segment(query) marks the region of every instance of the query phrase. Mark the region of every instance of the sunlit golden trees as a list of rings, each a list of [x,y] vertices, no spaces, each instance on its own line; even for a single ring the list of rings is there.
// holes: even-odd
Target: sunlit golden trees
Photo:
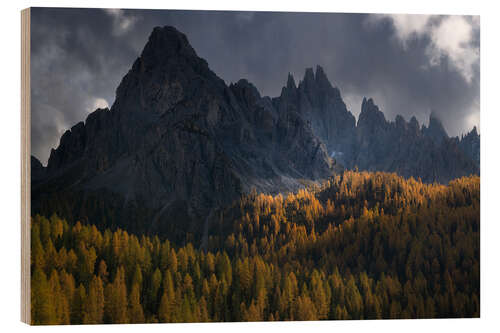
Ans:
[[[125,275],[123,267],[120,266],[117,270],[113,282],[108,284],[105,291],[106,302],[105,303],[105,312],[106,318],[109,322],[116,323],[128,323],[128,316],[127,309],[128,305],[127,296],[127,290],[125,282]]]
[[[321,186],[285,196],[275,196],[253,193],[221,211],[219,220],[221,231],[210,236],[207,252],[198,250],[190,243],[183,246],[143,235],[139,237],[119,229],[99,231],[95,226],[77,222],[70,224],[54,215],[49,219],[39,216],[32,217],[32,275],[31,280],[32,322],[36,324],[161,322],[259,320],[301,320],[460,317],[478,317],[479,310],[479,178],[474,176],[455,180],[448,186],[421,183],[413,179],[406,180],[394,174],[359,172],[346,172],[334,177]]]
[[[104,289],[102,281],[99,276],[94,276],[90,284],[89,288],[88,295],[85,302],[85,314],[83,318],[83,323],[94,324],[102,323],[103,321],[105,299],[104,298]]]

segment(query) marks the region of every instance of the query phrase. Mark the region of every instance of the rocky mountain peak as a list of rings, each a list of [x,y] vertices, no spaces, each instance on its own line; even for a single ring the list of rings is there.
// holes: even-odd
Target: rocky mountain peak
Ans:
[[[477,128],[475,125],[472,130],[466,134],[462,136],[461,140],[464,141],[474,141],[479,143],[480,139],[480,135],[478,133]]]
[[[52,152],[46,172],[34,161],[33,211],[40,211],[47,207],[50,198],[72,198],[63,204],[69,206],[79,205],[77,218],[100,220],[100,211],[95,209],[95,201],[114,212],[109,223],[134,231],[179,235],[193,234],[196,239],[202,238],[203,222],[213,208],[226,205],[253,188],[268,193],[295,191],[302,186],[304,180],[313,182],[330,177],[337,169],[325,148],[325,144],[316,136],[305,119],[297,112],[299,92],[291,75],[288,81],[289,99],[281,104],[262,97],[254,85],[243,79],[229,86],[209,69],[207,62],[197,56],[184,34],[171,27],[154,28],[142,53],[122,80],[116,92],[116,98],[111,110],[97,110],[88,117],[86,123],[80,122],[65,133],[61,138],[59,147]],[[314,75],[311,68],[304,79],[314,92],[316,86]]]
[[[41,163],[36,157],[32,156],[31,157],[31,178],[36,181],[37,180],[44,177],[46,169],[45,169]]]
[[[441,120],[435,111],[431,111],[430,115],[429,116],[429,128],[433,127],[441,129],[444,131],[444,128],[442,124]]]
[[[478,133],[477,128],[475,125],[473,128],[469,133],[469,135],[475,136],[479,136]]]
[[[59,147],[52,151],[47,168],[32,159],[32,212],[42,212],[55,202],[78,213],[70,218],[102,221],[104,227],[117,226],[134,231],[176,235],[192,234],[195,239],[206,239],[210,213],[214,208],[225,205],[252,189],[268,193],[295,191],[306,182],[313,182],[328,178],[343,167],[396,172],[404,176],[417,176],[427,181],[444,180],[478,171],[473,162],[466,159],[459,150],[433,145],[431,140],[421,134],[417,120],[413,117],[407,127],[404,118],[396,118],[396,124],[403,129],[396,131],[393,123],[388,122],[373,100],[364,98],[357,126],[354,116],[347,109],[338,89],[333,87],[321,66],[306,69],[303,80],[296,86],[293,76],[289,74],[281,96],[274,98],[262,97],[254,85],[243,78],[228,87],[209,67],[206,61],[198,57],[185,35],[170,26],[153,30],[143,51],[117,88],[115,104],[109,109],[99,109],[90,114],[85,121],[76,124],[61,137]],[[471,134],[459,143],[462,150],[474,159],[479,160],[479,136]],[[431,117],[429,124],[430,133],[444,131],[441,122]],[[114,214],[103,219],[97,207],[107,207]],[[432,156],[444,156],[438,160]]]
[[[364,97],[362,102],[361,113],[360,113],[357,126],[362,128],[365,127],[385,127],[386,121],[384,114],[379,110],[378,106],[374,104],[374,102],[372,98],[367,99]]]
[[[288,75],[286,88],[289,89],[293,89],[293,90],[297,89],[294,77],[293,76],[290,72]]]
[[[407,124],[403,116],[399,115],[397,115],[395,119],[396,128],[397,127],[402,129],[406,129],[407,128]]]
[[[169,58],[174,57],[193,58],[197,58],[197,54],[188,41],[187,37],[172,26],[165,26],[163,27],[155,27],[150,35],[141,55],[144,61],[153,62],[158,65]]]
[[[408,127],[411,132],[412,133],[416,135],[416,134],[420,133],[420,125],[418,121],[415,116],[412,116],[409,122]]]
[[[307,86],[311,86],[314,85],[315,81],[314,72],[313,73],[313,68],[306,68],[304,78],[302,82]]]
[[[299,84],[299,88],[306,93],[309,97],[309,99],[324,99],[324,95],[329,95],[335,98],[340,98],[340,92],[332,86],[322,67],[317,64],[315,73],[312,68],[306,68],[303,80]],[[288,82],[287,85],[288,88]]]
[[[317,65],[316,69],[315,78],[316,83],[319,87],[326,88],[332,88],[332,86],[325,73],[322,67],[318,65]]]
[[[207,62],[198,56],[190,44],[186,36],[172,27],[166,26],[154,28],[140,56],[134,63],[132,67],[122,80],[117,89],[115,102],[112,108],[130,113],[137,112],[148,112],[154,114],[163,114],[181,101],[191,99],[202,91],[209,91],[216,94],[220,94],[227,88],[223,80],[210,70]]]
[[[431,111],[430,115],[429,116],[429,123],[428,127],[423,127],[423,128],[422,132],[433,140],[438,144],[439,144],[445,139],[449,138],[447,133],[440,119],[436,113],[435,111]]]
[[[242,101],[247,106],[254,105],[261,97],[260,93],[254,85],[245,79],[241,79],[236,83],[230,85],[230,89],[238,100]]]
[[[459,145],[464,153],[469,157],[473,159],[480,166],[480,137],[477,131],[476,125],[472,130],[460,139]]]

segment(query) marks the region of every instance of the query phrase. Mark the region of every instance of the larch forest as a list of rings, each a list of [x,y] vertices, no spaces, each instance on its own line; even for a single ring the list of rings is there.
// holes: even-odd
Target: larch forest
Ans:
[[[57,216],[33,216],[31,230],[32,324],[68,324],[242,321],[407,318],[479,317],[479,285],[480,177],[476,176],[463,177],[452,181],[447,185],[423,183],[413,178],[406,179],[393,173],[346,171],[332,177],[319,186],[312,186],[287,195],[266,195],[253,191],[219,212],[216,225],[204,250],[189,242],[177,243],[155,236],[132,234],[118,228],[101,230],[91,223],[68,221]]]

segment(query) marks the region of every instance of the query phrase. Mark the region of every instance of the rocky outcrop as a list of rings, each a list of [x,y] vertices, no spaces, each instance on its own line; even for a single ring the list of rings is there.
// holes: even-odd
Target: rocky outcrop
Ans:
[[[476,162],[479,167],[480,163],[480,137],[477,131],[476,125],[472,130],[464,136],[463,136],[459,142],[459,146],[462,151],[470,158]]]
[[[331,156],[335,158],[340,162],[350,159],[351,149],[347,149],[353,142],[355,134],[355,118],[347,109],[341,97],[339,89],[332,86],[321,67],[317,66],[315,74],[311,68],[306,69],[305,75],[302,81],[300,81],[298,87],[295,86],[295,82],[293,77],[289,75],[286,87],[283,88],[280,97],[275,99],[274,102],[278,110],[287,113],[297,113],[306,121],[313,131],[315,135],[323,141]]]
[[[435,143],[441,144],[443,140],[445,140],[449,138],[443,126],[441,121],[434,112],[431,112],[430,116],[429,117],[429,123],[428,127],[423,126],[422,129],[422,133],[427,136],[431,138]]]
[[[269,193],[294,191],[306,184],[328,178],[343,167],[396,172],[407,177],[418,177],[427,182],[437,181],[445,182],[453,178],[472,173],[479,173],[479,137],[475,130],[462,139],[448,137],[439,119],[432,113],[428,127],[421,128],[414,116],[408,123],[399,115],[394,122],[388,121],[372,99],[364,99],[357,124],[353,115],[348,111],[338,88],[332,86],[321,67],[307,69],[303,79],[297,84],[290,74],[279,98],[263,97],[255,86],[245,79],[227,86],[194,51],[184,34],[171,27],[154,28],[143,51],[117,88],[115,101],[110,109],[99,109],[64,133],[57,148],[52,150],[46,168],[32,157],[32,213],[58,214],[69,219],[87,221],[106,228],[124,228],[132,232],[157,234],[178,242],[207,242],[209,233],[215,232],[217,217],[215,208],[227,205],[242,194],[253,190]]]
[[[31,179],[32,181],[36,181],[45,177],[46,170],[41,163],[36,157],[32,156],[31,157]]]
[[[350,169],[357,168],[361,170],[395,172],[405,177],[412,177],[419,178],[425,182],[440,182],[445,183],[452,179],[466,175],[479,173],[479,167],[462,149],[458,138],[449,138],[441,122],[434,113],[431,113],[428,127],[424,126],[421,127],[415,117],[411,118],[410,122],[406,122],[402,116],[398,115],[393,122],[386,120],[384,115],[375,104],[373,100],[364,98],[356,129],[356,135],[352,160],[345,160],[345,166]]]
[[[270,193],[294,191],[308,181],[316,181],[330,177],[335,168],[326,148],[299,114],[281,112],[275,108],[270,98],[263,98],[252,84],[243,80],[228,87],[217,75],[210,70],[206,61],[198,57],[183,34],[171,27],[154,28],[141,55],[135,62],[118,87],[115,102],[110,109],[98,109],[85,120],[64,133],[56,150],[52,150],[45,173],[45,177],[37,178],[33,185],[33,212],[56,212],[74,219],[86,219],[106,227],[118,226],[137,232],[150,232],[188,241],[201,239],[201,222],[214,207],[226,205],[242,194],[254,188],[259,191]]]
[[[479,173],[479,137],[474,130],[462,139],[449,137],[437,115],[431,111],[428,126],[420,125],[414,116],[407,122],[400,114],[392,121],[388,121],[382,112],[371,98],[364,98],[357,124],[353,115],[347,109],[337,88],[332,87],[321,67],[318,66],[315,73],[309,68],[297,87],[294,79],[290,74],[286,85],[282,90],[280,97],[273,99],[276,108],[286,114],[299,114],[310,126],[316,136],[324,142],[329,155],[349,170],[356,168],[362,170],[396,172],[403,176],[419,178],[426,182],[440,182],[445,183],[452,179],[466,175]]]

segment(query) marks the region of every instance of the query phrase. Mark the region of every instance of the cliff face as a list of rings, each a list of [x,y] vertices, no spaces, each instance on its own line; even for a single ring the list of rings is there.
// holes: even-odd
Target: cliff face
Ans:
[[[172,27],[154,28],[142,53],[125,76],[116,91],[116,99],[111,109],[99,109],[64,133],[57,148],[51,152],[47,168],[32,158],[32,213],[58,213],[73,220],[82,219],[104,227],[120,227],[135,232],[150,232],[185,241],[206,239],[210,222],[215,220],[213,208],[226,205],[243,193],[255,190],[270,193],[294,191],[308,182],[325,179],[344,167],[396,172],[404,176],[420,177],[425,181],[446,181],[456,177],[479,172],[479,137],[475,130],[462,139],[449,138],[439,120],[432,114],[428,127],[421,128],[414,117],[408,123],[400,116],[390,123],[371,99],[364,100],[357,124],[354,117],[347,109],[338,89],[332,86],[321,67],[306,70],[304,77],[297,86],[291,74],[278,98],[262,97],[256,87],[244,79],[227,86],[196,53],[184,35]]]
[[[352,149],[347,149],[354,143],[355,131],[355,117],[347,110],[346,106],[341,97],[340,91],[332,86],[321,67],[317,66],[315,75],[311,68],[306,69],[305,75],[297,88],[293,77],[289,75],[287,85],[282,90],[281,96],[275,99],[275,104],[278,110],[287,113],[297,113],[306,121],[313,131],[315,135],[323,141],[331,156],[342,162],[353,157],[350,154]],[[342,151],[342,157],[335,153]]]
[[[458,144],[462,151],[470,158],[477,163],[478,167],[480,164],[480,137],[475,126],[471,131],[461,138]]]
[[[479,136],[476,129],[461,139],[449,137],[440,120],[432,111],[430,115],[428,126],[421,126],[413,116],[408,123],[403,117],[398,115],[394,121],[388,121],[373,100],[364,98],[357,124],[353,115],[347,109],[338,89],[331,85],[322,68],[318,66],[315,74],[311,68],[306,69],[304,77],[297,86],[293,77],[289,75],[286,86],[282,90],[281,95],[272,100],[277,109],[287,114],[297,114],[304,119],[318,138],[324,142],[329,155],[346,168],[363,170],[395,172],[406,177],[420,178],[426,182],[440,182],[445,183],[452,179],[466,175],[479,173]]]
[[[397,116],[394,122],[387,121],[384,115],[374,103],[372,99],[364,99],[356,130],[355,150],[352,155],[353,159],[346,161],[346,167],[351,168],[357,167],[362,170],[395,172],[406,177],[420,178],[425,182],[440,182],[445,183],[454,178],[472,174],[479,174],[479,164],[468,156],[462,146],[461,141],[456,138],[449,138],[439,119],[432,112],[429,121],[429,127],[420,126],[414,117],[407,123],[402,116]]]
[[[87,218],[98,224],[124,227],[133,231],[176,234],[192,233],[196,239],[200,237],[200,226],[212,208],[228,204],[240,195],[254,188],[258,191],[273,193],[297,190],[306,180],[315,181],[328,178],[334,171],[334,162],[328,155],[326,148],[299,114],[278,111],[269,98],[262,98],[254,86],[243,79],[229,87],[210,70],[206,61],[198,57],[183,34],[170,27],[154,29],[141,55],[135,62],[118,87],[115,102],[110,109],[99,109],[89,115],[85,122],[78,123],[61,137],[59,147],[51,152],[46,170],[37,170],[32,192],[34,211],[65,210],[59,213],[76,218]]]

